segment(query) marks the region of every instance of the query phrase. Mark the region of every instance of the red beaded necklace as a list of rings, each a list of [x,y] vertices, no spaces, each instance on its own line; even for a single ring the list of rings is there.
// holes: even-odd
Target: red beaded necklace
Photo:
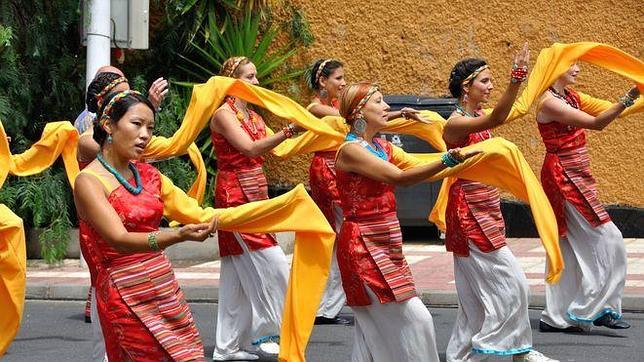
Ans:
[[[247,121],[245,115],[237,107],[235,103],[235,99],[232,97],[227,97],[226,102],[234,113],[235,113],[237,118],[240,122],[242,126],[245,130],[253,135],[257,135],[258,132],[256,118],[257,120],[257,115],[253,110],[247,109],[249,119]]]
[[[553,87],[549,87],[549,90],[553,96],[562,100],[572,107],[578,109],[579,109],[579,105],[577,101],[570,94],[567,89],[564,88],[564,93],[563,95],[557,92]]]

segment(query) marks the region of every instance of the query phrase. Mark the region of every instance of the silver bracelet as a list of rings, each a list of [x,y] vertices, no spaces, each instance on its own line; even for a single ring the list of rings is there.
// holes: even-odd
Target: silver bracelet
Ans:
[[[634,97],[633,99],[628,93],[620,97],[619,98],[619,103],[620,103],[626,108],[630,107],[630,106],[634,105],[635,101]]]

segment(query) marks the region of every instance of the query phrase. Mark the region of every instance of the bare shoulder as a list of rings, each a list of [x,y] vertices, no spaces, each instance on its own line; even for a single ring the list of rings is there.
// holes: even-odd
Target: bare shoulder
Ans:
[[[229,121],[235,119],[235,114],[228,104],[224,103],[214,112],[211,118],[211,129],[216,131],[218,127],[217,126],[223,122]]]
[[[97,176],[88,172],[79,173],[74,182],[74,195],[84,194],[89,191],[91,192],[96,191],[101,191],[102,185],[100,181]],[[91,164],[85,169],[90,170]]]

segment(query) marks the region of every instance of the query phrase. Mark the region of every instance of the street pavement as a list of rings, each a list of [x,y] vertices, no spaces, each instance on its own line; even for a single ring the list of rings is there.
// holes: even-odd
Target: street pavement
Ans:
[[[404,244],[403,251],[410,266],[415,279],[418,292],[425,304],[436,306],[453,306],[457,304],[457,299],[454,282],[452,253],[446,253],[444,245],[421,241]],[[53,267],[37,261],[29,261],[27,273],[27,299],[81,300],[86,298],[89,281],[89,274],[87,269],[81,267],[78,260],[69,259],[59,266]],[[179,261],[173,262],[175,274],[188,300],[202,302],[217,302],[218,292],[220,261],[216,260],[206,261]],[[545,254],[539,239],[525,238],[509,238],[508,244],[526,273],[530,287],[530,306],[539,308],[544,306],[544,289]],[[633,311],[644,311],[644,239],[624,239],[628,256],[628,272],[623,302],[623,309]]]
[[[26,304],[25,313],[20,333],[4,357],[3,362],[46,361],[51,362],[74,361],[86,361],[91,352],[91,326],[83,321],[84,301],[29,300]],[[533,331],[533,341],[534,347],[549,356],[557,358],[561,361],[600,362],[644,361],[644,313],[625,313],[623,318],[633,324],[630,330],[613,331],[601,327],[586,334],[540,333],[537,328],[540,310],[531,310],[530,314]],[[333,362],[350,361],[350,357],[354,326],[315,326],[307,351],[307,360],[311,362]],[[206,357],[211,357],[214,346],[214,336],[216,303],[190,303],[205,346]],[[445,357],[445,351],[456,315],[456,308],[430,308],[434,321],[439,352],[443,361]],[[350,308],[345,308],[342,315],[352,318]],[[488,361],[511,361],[510,357],[505,359],[488,359]]]

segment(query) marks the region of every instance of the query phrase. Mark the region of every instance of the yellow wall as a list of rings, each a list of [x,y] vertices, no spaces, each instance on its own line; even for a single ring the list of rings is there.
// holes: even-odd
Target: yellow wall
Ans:
[[[491,105],[495,103],[508,81],[513,52],[525,41],[530,42],[532,65],[540,49],[557,42],[595,41],[613,45],[642,59],[644,50],[644,8],[641,0],[605,1],[555,1],[533,0],[523,1],[495,0],[483,2],[456,0],[452,1],[410,0],[291,0],[294,4],[301,7],[309,21],[316,40],[312,47],[300,53],[293,65],[302,65],[320,57],[334,57],[343,60],[349,81],[371,80],[379,82],[386,94],[448,95],[447,80],[453,64],[464,57],[481,57],[487,60],[493,70],[496,88]],[[602,132],[588,131],[592,167],[602,200],[607,203],[644,207],[644,115],[640,114],[616,121]],[[544,152],[533,113],[522,119],[501,127],[494,133],[517,143],[538,176]],[[592,95],[614,101],[630,87],[628,82],[608,72],[581,63],[582,71],[576,88]],[[308,158],[303,157],[285,162],[269,161],[270,182],[307,182]],[[307,95],[291,88],[289,93],[297,98],[307,99]]]

